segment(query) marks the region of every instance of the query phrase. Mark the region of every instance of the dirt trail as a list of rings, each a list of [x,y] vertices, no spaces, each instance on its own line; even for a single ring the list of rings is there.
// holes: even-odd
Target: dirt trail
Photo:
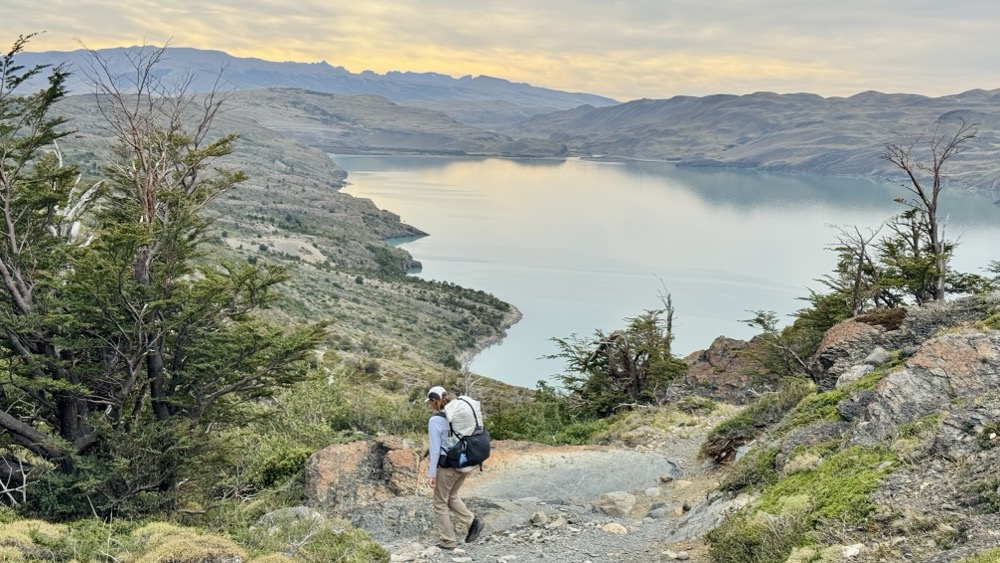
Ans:
[[[486,520],[486,529],[481,539],[454,552],[438,551],[426,537],[390,546],[394,561],[410,561],[593,563],[685,560],[697,563],[709,563],[707,550],[691,520],[707,504],[711,492],[717,490],[719,475],[712,464],[698,458],[699,449],[711,427],[734,412],[727,408],[704,418],[685,420],[671,425],[641,426],[624,433],[618,443],[604,446],[546,446],[524,442],[496,441],[495,450],[484,471],[473,475],[461,492],[470,508]],[[602,494],[618,491],[630,493],[636,502],[626,513],[611,514],[596,506]]]

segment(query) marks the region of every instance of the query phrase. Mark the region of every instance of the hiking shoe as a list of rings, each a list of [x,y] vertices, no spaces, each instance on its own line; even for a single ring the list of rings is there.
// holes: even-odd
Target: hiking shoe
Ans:
[[[482,521],[478,517],[474,517],[473,521],[469,528],[467,535],[465,539],[465,543],[470,543],[474,541],[478,538],[483,527]]]
[[[436,544],[434,547],[444,551],[455,551],[457,547],[453,546],[449,546],[442,544]]]

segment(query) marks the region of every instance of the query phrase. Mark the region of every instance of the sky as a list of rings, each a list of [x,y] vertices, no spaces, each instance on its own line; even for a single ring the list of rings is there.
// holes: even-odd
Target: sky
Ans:
[[[977,89],[1000,89],[1000,3],[993,0],[627,0],[166,0],[1,0],[0,5],[0,51],[7,52],[17,36],[44,31],[29,42],[28,51],[71,51],[85,46],[92,49],[138,45],[189,47],[224,51],[232,55],[276,61],[325,62],[351,70],[436,72],[457,77],[487,75],[559,90],[599,94],[622,101],[689,95],[810,92],[825,96],[846,96],[869,90],[941,96]]]

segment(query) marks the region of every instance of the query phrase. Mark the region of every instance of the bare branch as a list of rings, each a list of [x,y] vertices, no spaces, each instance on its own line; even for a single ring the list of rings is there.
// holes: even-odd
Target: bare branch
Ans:
[[[0,494],[6,497],[11,505],[15,506],[26,503],[27,499],[28,478],[33,468],[18,457],[8,456],[0,456]]]

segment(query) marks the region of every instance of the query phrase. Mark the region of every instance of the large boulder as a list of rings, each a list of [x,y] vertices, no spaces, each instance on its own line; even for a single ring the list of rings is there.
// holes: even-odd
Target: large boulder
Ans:
[[[876,347],[881,345],[884,340],[885,327],[850,318],[832,327],[826,332],[813,357],[812,363],[818,374],[816,380],[821,389],[828,390],[833,388],[840,377],[846,374]]]
[[[309,505],[321,508],[329,514],[346,515],[355,508],[402,495],[411,495],[417,492],[421,475],[425,474],[426,461],[412,444],[395,437],[367,439],[345,444],[332,445],[313,454],[307,461],[305,471],[305,492]]]
[[[630,493],[623,491],[612,491],[603,494],[594,501],[594,505],[609,515],[614,516],[625,517],[629,515],[636,503],[636,497]]]

